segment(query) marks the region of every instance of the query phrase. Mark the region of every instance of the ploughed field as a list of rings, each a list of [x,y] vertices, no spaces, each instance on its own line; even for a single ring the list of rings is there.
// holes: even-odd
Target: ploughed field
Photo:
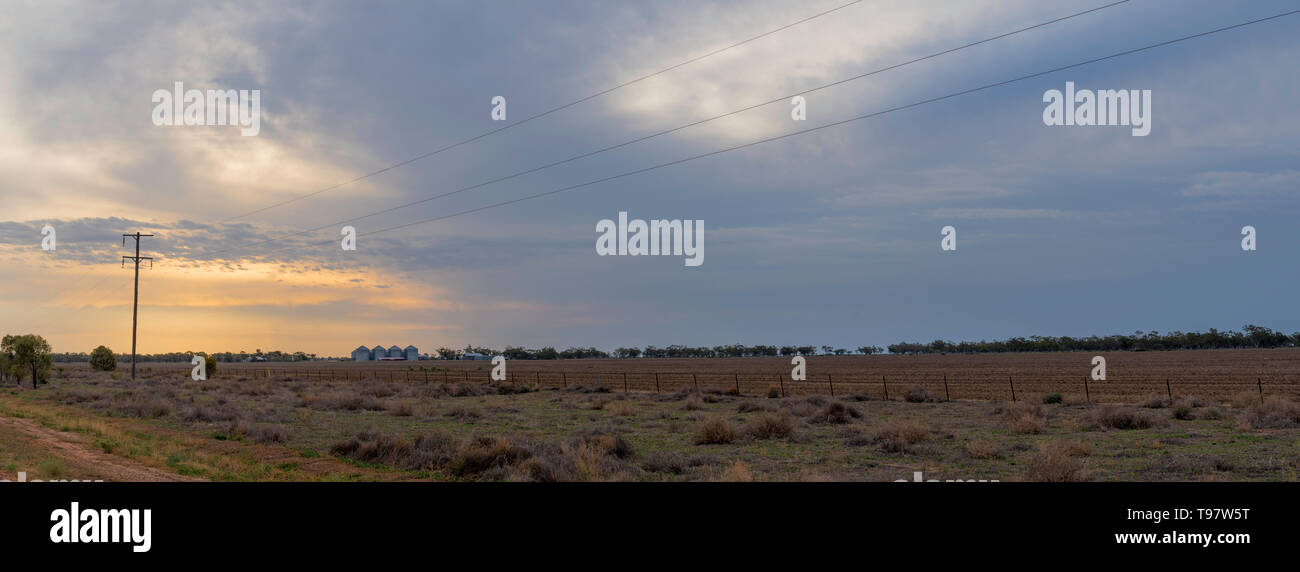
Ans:
[[[789,357],[700,359],[690,358],[559,360],[538,361],[516,360],[507,361],[507,382],[549,388],[597,384],[618,391],[670,393],[685,388],[736,390],[745,395],[765,395],[774,385],[781,395],[818,394],[898,399],[908,387],[916,386],[953,400],[1010,400],[1014,391],[1016,399],[1035,399],[1053,392],[1087,401],[1125,403],[1154,394],[1229,397],[1248,390],[1300,399],[1300,348],[1277,349],[1083,353],[1077,352],[964,355],[880,356],[814,356],[807,358],[806,381],[791,381]],[[414,362],[324,362],[220,364],[219,376],[271,377],[407,381],[488,381],[492,367],[489,361],[426,361]],[[1106,358],[1106,381],[1091,381],[1093,355]],[[151,364],[147,367],[189,369],[182,364]]]
[[[1085,398],[1081,380],[1089,372],[1091,355],[1079,353],[976,356],[870,356],[809,358],[807,383],[789,382],[789,358],[510,361],[507,381],[489,381],[489,362],[221,364],[214,378],[195,382],[182,364],[141,364],[139,380],[129,380],[129,363],[110,373],[74,364],[58,364],[51,382],[35,390],[12,387],[0,392],[0,417],[29,420],[57,432],[82,434],[85,447],[190,478],[223,480],[384,479],[576,481],[595,480],[911,480],[919,470],[925,480],[1296,480],[1300,465],[1300,400],[1294,400],[1297,350],[1107,354],[1109,381],[1089,382],[1091,403]],[[0,443],[0,464],[7,470],[47,465],[38,454],[61,455],[64,450],[16,444],[10,451]],[[64,463],[63,478],[77,478],[78,463]],[[1008,375],[1015,383],[1017,400],[1011,402]],[[951,401],[945,396],[942,377],[946,372]]]

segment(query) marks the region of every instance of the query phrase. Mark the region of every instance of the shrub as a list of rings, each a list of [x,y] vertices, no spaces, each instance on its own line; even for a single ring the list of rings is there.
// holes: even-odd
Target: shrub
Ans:
[[[390,415],[402,417],[406,417],[414,415],[414,406],[410,402],[398,400],[388,403],[387,410]]]
[[[1052,393],[1044,396],[1042,400],[1043,404],[1059,404],[1063,402],[1063,398],[1062,394],[1058,393]]]
[[[991,442],[984,440],[968,441],[965,445],[965,450],[968,456],[975,459],[992,459],[1002,455],[996,445]]]
[[[451,473],[461,476],[472,476],[493,469],[506,468],[532,456],[532,451],[521,443],[505,438],[478,437],[462,444],[450,466]]]
[[[1153,412],[1135,409],[1130,407],[1104,406],[1092,412],[1091,417],[1092,424],[1099,427],[1123,430],[1138,429],[1147,429],[1159,425],[1162,421]]]
[[[240,418],[239,413],[228,406],[218,404],[214,406],[202,405],[192,407],[183,417],[184,421],[192,423],[201,422],[212,422],[233,421]]]
[[[1079,482],[1088,480],[1086,469],[1086,461],[1072,454],[1069,447],[1055,443],[1045,443],[1040,446],[1040,450],[1030,458],[1025,471],[1025,478],[1030,481],[1051,482]]]
[[[839,401],[833,401],[828,403],[825,407],[814,419],[814,421],[832,424],[845,424],[862,417],[862,413],[858,409]]]
[[[122,409],[123,413],[141,418],[156,418],[163,417],[171,413],[172,409],[170,401],[160,398],[155,398],[139,397],[128,403]]]
[[[90,355],[89,363],[92,368],[99,371],[114,371],[117,365],[116,358],[113,352],[105,346],[101,345],[92,350]]]
[[[750,482],[754,480],[752,473],[746,464],[742,461],[736,460],[723,472],[719,479],[724,482]]]
[[[448,409],[445,415],[454,419],[461,421],[472,421],[480,418],[484,415],[480,410],[463,405],[457,404]]]
[[[1300,427],[1300,406],[1286,398],[1278,396],[1269,396],[1260,403],[1244,412],[1239,419],[1244,425],[1254,429],[1279,429]]]
[[[698,428],[696,437],[695,444],[728,444],[734,441],[737,437],[737,432],[725,418],[718,416],[707,418]]]
[[[871,438],[871,442],[875,444],[883,451],[889,453],[908,453],[913,446],[929,439],[928,429],[923,425],[914,421],[893,421],[881,425],[875,432]]]
[[[282,443],[288,440],[288,434],[284,427],[278,425],[254,423],[239,421],[230,427],[226,432],[233,437],[243,437],[262,444]]]
[[[1158,409],[1167,408],[1171,406],[1173,402],[1168,397],[1160,396],[1154,396],[1150,397],[1140,404],[1141,407],[1151,409]]]
[[[615,415],[628,417],[635,416],[636,412],[636,407],[633,402],[625,400],[619,400],[611,403],[605,409]]]
[[[913,385],[906,389],[904,395],[904,401],[911,403],[921,403],[938,401],[938,399],[925,389],[922,387]]]
[[[689,411],[706,409],[703,401],[698,394],[693,394],[686,398],[682,409]]]
[[[1022,434],[1038,434],[1047,431],[1047,424],[1048,410],[1043,405],[1024,402],[1016,402],[999,406],[994,412],[1002,416],[1002,424],[1015,433]]]
[[[1225,412],[1219,407],[1212,407],[1202,411],[1197,417],[1198,419],[1207,420],[1216,420],[1221,419],[1226,416]]]
[[[684,473],[687,470],[688,464],[687,460],[679,453],[675,452],[659,452],[648,455],[642,462],[641,466],[645,471],[667,473],[677,475]]]
[[[775,384],[771,384],[767,389],[766,394],[767,398],[771,398],[773,399],[781,397],[781,389],[780,385]]]
[[[591,448],[601,455],[606,455],[621,459],[628,459],[634,456],[634,452],[629,442],[621,436],[597,429],[587,431],[569,440],[568,445],[583,445]]]
[[[745,434],[755,439],[774,439],[790,437],[794,433],[795,425],[793,417],[787,413],[766,413],[747,424],[744,430]]]

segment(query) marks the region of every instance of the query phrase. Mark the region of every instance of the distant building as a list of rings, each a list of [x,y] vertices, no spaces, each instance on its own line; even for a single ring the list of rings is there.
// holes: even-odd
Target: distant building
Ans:
[[[352,357],[354,361],[370,361],[372,358],[372,353],[370,349],[365,346],[361,346],[352,351]]]
[[[404,349],[394,345],[387,348],[381,345],[376,345],[372,349],[365,346],[360,346],[352,351],[352,360],[357,361],[416,361],[420,359],[419,349],[412,345],[409,345]]]
[[[493,359],[489,356],[484,354],[468,352],[463,355],[461,359],[468,360],[488,360]]]

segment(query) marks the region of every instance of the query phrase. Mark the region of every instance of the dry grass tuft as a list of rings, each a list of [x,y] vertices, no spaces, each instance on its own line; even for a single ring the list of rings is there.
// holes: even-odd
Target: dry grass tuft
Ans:
[[[909,453],[915,445],[926,442],[930,437],[928,428],[919,422],[913,421],[892,421],[880,425],[871,436],[870,441],[878,446],[881,451],[888,453]]]
[[[914,385],[907,388],[904,394],[904,401],[911,403],[924,403],[942,401],[923,387]]]
[[[725,482],[751,482],[755,479],[748,466],[743,461],[737,460],[732,463],[720,476],[719,480]]]
[[[443,415],[464,422],[468,422],[476,420],[483,416],[482,411],[476,408],[472,408],[461,404],[457,404],[449,408]]]
[[[1252,429],[1284,429],[1300,427],[1300,406],[1284,397],[1276,396],[1269,396],[1260,403],[1242,413],[1238,420],[1239,426]]]
[[[1089,480],[1087,469],[1087,463],[1077,453],[1081,451],[1073,444],[1053,443],[1049,442],[1040,444],[1039,451],[1030,457],[1025,470],[1025,478],[1030,481],[1049,482],[1080,482]]]
[[[1010,404],[1004,404],[995,409],[995,413],[1002,415],[1002,425],[1017,434],[1038,434],[1046,432],[1048,427],[1048,408],[1041,404],[1026,402],[1014,402]]]
[[[766,413],[746,425],[744,433],[753,439],[777,439],[791,437],[795,431],[795,420],[789,413]]]
[[[985,440],[975,440],[966,442],[965,447],[965,451],[968,456],[974,459],[981,459],[985,460],[998,458],[1002,454],[999,448],[992,442]]]
[[[1131,407],[1113,406],[1109,405],[1098,408],[1090,413],[1089,420],[1092,426],[1109,429],[1128,430],[1139,430],[1152,428],[1163,424],[1165,420],[1159,417],[1153,411],[1136,409]]]
[[[840,424],[844,424],[852,422],[863,417],[863,414],[858,409],[843,402],[836,400],[827,403],[822,410],[809,420],[817,423]]]
[[[695,444],[729,444],[736,440],[738,433],[728,420],[720,416],[713,416],[702,422],[697,431]]]

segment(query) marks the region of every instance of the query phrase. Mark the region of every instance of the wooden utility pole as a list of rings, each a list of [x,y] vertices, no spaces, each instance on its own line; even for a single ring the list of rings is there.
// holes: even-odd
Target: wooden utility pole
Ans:
[[[149,260],[152,268],[152,257],[140,257],[140,238],[145,237],[153,237],[153,234],[142,234],[138,232],[133,234],[123,234],[122,244],[125,245],[125,238],[130,237],[135,238],[135,256],[122,256],[123,267],[126,260],[133,260],[135,273],[134,286],[132,330],[131,380],[136,380],[136,347],[138,316],[139,272],[141,260]]]

